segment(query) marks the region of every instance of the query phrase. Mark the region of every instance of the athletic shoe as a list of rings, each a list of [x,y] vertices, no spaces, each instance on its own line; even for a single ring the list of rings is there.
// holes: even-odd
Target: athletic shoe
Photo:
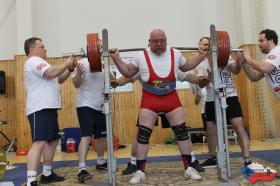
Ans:
[[[46,184],[56,182],[61,182],[65,180],[65,178],[57,175],[55,172],[51,171],[51,175],[47,176],[42,175],[40,181],[41,184]]]
[[[138,170],[130,180],[129,182],[132,184],[136,184],[140,183],[145,180],[145,173],[140,170]]]
[[[201,165],[198,160],[195,160],[195,161],[191,163],[191,167],[192,167],[198,171],[199,172],[204,172],[205,170]]]
[[[78,182],[80,183],[84,183],[85,180],[90,179],[93,177],[90,173],[89,175],[89,172],[85,170],[81,170],[81,171],[78,175]]]
[[[38,182],[37,181],[34,181],[30,182],[30,185],[33,186],[37,186],[38,184]]]
[[[99,171],[107,171],[107,162],[106,162],[102,164],[97,164],[96,166],[96,170]]]
[[[125,168],[122,172],[123,175],[128,175],[133,173],[137,171],[137,166],[133,164],[130,162],[129,162],[126,168],[126,170]]]
[[[185,169],[184,173],[184,177],[193,179],[194,180],[198,180],[202,179],[202,178],[194,168],[190,167],[186,168],[188,169]]]
[[[204,161],[201,165],[203,168],[213,168],[217,167],[217,162],[216,158],[208,158],[208,159]]]

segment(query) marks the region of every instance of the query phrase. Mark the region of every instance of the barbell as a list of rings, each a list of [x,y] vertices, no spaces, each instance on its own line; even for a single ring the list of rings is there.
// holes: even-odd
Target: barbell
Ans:
[[[81,48],[80,52],[74,53],[67,53],[65,56],[68,54],[83,56],[88,58],[91,73],[92,72],[101,72],[102,70],[101,56],[102,52],[102,47],[100,43],[101,40],[99,38],[97,33],[91,33],[87,34],[87,52],[86,52],[82,49]],[[236,49],[231,48],[230,43],[230,39],[228,33],[225,31],[216,31],[217,41],[217,60],[219,68],[226,66],[227,63],[231,52],[240,52],[244,50],[236,48]],[[179,50],[188,51],[196,51],[199,49],[196,47],[171,47]],[[138,51],[144,50],[146,48],[131,48],[129,49],[120,49],[119,52],[123,52]],[[111,50],[108,52],[112,52]],[[211,41],[210,44],[211,46]]]

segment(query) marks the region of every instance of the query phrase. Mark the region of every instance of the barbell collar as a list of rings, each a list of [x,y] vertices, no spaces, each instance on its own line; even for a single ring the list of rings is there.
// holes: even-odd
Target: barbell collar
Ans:
[[[234,52],[243,52],[243,49],[237,48],[231,48],[231,50],[229,51]]]
[[[63,58],[67,58],[71,56],[76,57],[83,57],[81,58],[87,57],[86,53],[83,53],[78,52],[74,53],[63,53],[62,56]]]

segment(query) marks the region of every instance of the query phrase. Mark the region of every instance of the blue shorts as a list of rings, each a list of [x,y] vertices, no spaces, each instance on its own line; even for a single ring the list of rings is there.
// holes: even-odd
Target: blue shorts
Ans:
[[[95,140],[97,138],[106,137],[106,119],[105,114],[92,108],[88,107],[77,107],[77,113],[80,127],[81,131],[81,137],[85,137],[94,135]]]
[[[58,119],[57,109],[44,109],[39,111],[38,111],[28,115],[28,118],[30,125],[32,136],[32,140],[33,142],[38,141],[52,141],[60,138],[59,133],[59,129],[58,122],[57,117]]]

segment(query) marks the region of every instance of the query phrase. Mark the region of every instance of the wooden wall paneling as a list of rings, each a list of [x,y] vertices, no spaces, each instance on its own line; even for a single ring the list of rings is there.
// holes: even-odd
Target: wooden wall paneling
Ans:
[[[122,143],[131,143],[134,138],[135,134],[136,126],[135,128],[138,111],[137,107],[139,103],[135,104],[135,100],[134,93],[132,92],[126,92],[124,93],[113,93],[112,96],[112,100],[111,104],[112,108],[112,116],[113,132],[114,136],[120,139]]]
[[[26,103],[25,101],[26,93],[24,83],[24,64],[28,57],[24,56],[16,56],[15,59],[15,99],[16,105],[17,105],[15,109],[16,113],[16,117],[17,135],[17,145],[19,149],[26,148],[30,147],[32,142],[31,137],[31,135],[30,126],[26,116],[26,111],[25,107]]]
[[[2,70],[5,72],[5,76],[6,92],[4,95],[0,95],[0,120],[4,120],[8,123],[4,125],[0,125],[0,129],[7,137],[11,139],[12,136],[16,136],[15,131],[15,114],[14,110],[15,106],[15,94],[14,86],[15,82],[14,75],[14,60],[4,60],[0,61],[0,70]],[[8,142],[3,136],[2,136],[0,136],[0,145],[1,147],[9,143]]]
[[[272,117],[268,126],[266,126],[270,135],[269,138],[279,138],[280,136],[280,102],[279,100],[274,94],[265,79],[262,87],[261,87],[265,92],[265,93],[268,97],[268,103],[270,106],[268,110],[267,111],[266,109],[264,114],[268,114]]]
[[[258,92],[257,83],[249,82],[247,88],[248,110],[247,110],[249,121],[249,128],[250,136],[252,140],[261,139],[265,139],[265,131],[263,118],[261,114],[260,107],[260,105],[258,97]]]
[[[274,136],[275,137],[279,138],[280,136],[280,102],[278,98],[275,95],[271,95],[271,100],[272,104],[271,104],[273,108],[271,109],[273,113],[273,115],[275,118],[275,123],[273,125],[273,131],[275,131]],[[271,93],[271,90],[270,91]]]

